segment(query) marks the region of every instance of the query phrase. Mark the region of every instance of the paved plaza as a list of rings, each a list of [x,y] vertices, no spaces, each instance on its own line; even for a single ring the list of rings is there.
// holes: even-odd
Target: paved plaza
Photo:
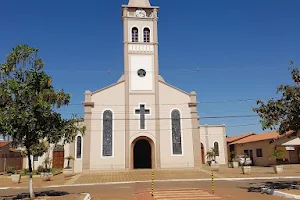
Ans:
[[[152,172],[154,172],[154,177],[155,181],[170,180],[190,180],[207,179],[211,179],[211,172],[209,167],[205,166],[203,168],[195,170],[196,169],[172,170],[139,170],[119,171],[103,172],[85,173],[79,174],[69,178],[65,178],[62,174],[57,175],[53,177],[52,181],[43,182],[39,176],[34,176],[34,180],[33,183],[34,187],[57,185],[89,184],[105,183],[136,182],[147,182],[151,181]],[[214,176],[216,179],[221,178],[238,178],[273,177],[300,177],[300,165],[284,165],[284,172],[279,174],[274,174],[272,167],[252,167],[251,174],[248,175],[242,174],[241,169],[237,168],[233,169],[226,166],[220,166],[220,170],[218,172],[214,172]],[[21,179],[21,183],[18,184],[12,183],[9,176],[0,176],[0,187],[27,187],[28,183],[28,176],[23,176]]]
[[[299,165],[285,165],[283,174],[274,174],[272,167],[252,167],[252,171],[250,175],[243,175],[240,168],[232,169],[225,166],[220,166],[220,171],[214,173],[215,179],[215,195],[211,195],[211,171],[207,166],[197,170],[136,170],[108,172],[87,173],[79,174],[69,178],[66,178],[61,174],[54,176],[52,181],[43,182],[39,176],[34,176],[33,184],[36,191],[52,190],[57,191],[66,191],[70,193],[88,192],[92,195],[93,199],[106,199],[110,200],[123,199],[127,200],[131,199],[142,200],[153,199],[150,194],[151,188],[151,176],[154,171],[154,177],[155,199],[176,199],[180,200],[189,199],[188,195],[192,195],[196,199],[230,199],[234,200],[243,194],[243,200],[248,199],[271,199],[273,200],[282,198],[257,193],[247,192],[247,188],[251,182],[268,181],[276,180],[279,178],[290,177],[286,179],[291,181],[300,179],[300,174]],[[28,176],[24,176],[19,184],[12,183],[10,177],[4,176],[0,176],[0,194],[4,196],[14,195],[23,191],[28,193]],[[243,178],[248,178],[244,182]],[[269,180],[264,180],[264,178],[269,178]]]
[[[188,200],[183,198],[181,198],[182,194],[186,195],[187,191],[193,189],[201,192],[197,194],[205,195],[209,194],[211,189],[210,182],[206,181],[195,182],[160,182],[155,184],[154,199],[150,195],[151,184],[147,183],[116,184],[102,185],[76,186],[64,186],[49,188],[35,188],[35,192],[48,191],[52,191],[74,194],[85,193],[89,193],[93,200],[153,200],[158,199],[155,197],[161,198],[162,196],[166,199],[174,200],[174,195],[175,195],[177,200]],[[212,195],[209,196],[213,199],[232,200],[241,200],[241,196],[243,200],[251,200],[255,199],[260,200],[284,200],[284,198],[259,193],[249,192],[242,187],[248,186],[249,181],[216,181],[215,197]],[[0,199],[11,200],[16,195],[24,192],[28,193],[28,187],[23,189],[16,189],[0,190]],[[167,193],[163,191],[169,191],[169,198],[166,198]],[[176,195],[172,194],[170,190],[176,191]],[[146,193],[146,196],[140,196]]]

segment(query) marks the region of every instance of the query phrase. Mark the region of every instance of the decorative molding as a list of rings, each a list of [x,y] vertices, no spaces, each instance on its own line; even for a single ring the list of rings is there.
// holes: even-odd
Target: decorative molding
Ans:
[[[82,102],[82,104],[86,107],[94,107],[94,102]]]
[[[191,107],[198,107],[196,106],[200,103],[198,102],[192,102],[188,103],[188,106]]]
[[[130,44],[129,43],[128,48],[129,53],[136,52],[146,52],[153,53],[154,51],[154,47],[153,45],[143,44]]]

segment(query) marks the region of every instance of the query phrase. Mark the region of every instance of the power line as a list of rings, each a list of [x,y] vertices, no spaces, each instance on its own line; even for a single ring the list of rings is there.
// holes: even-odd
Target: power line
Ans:
[[[196,72],[200,73],[203,71],[234,71],[244,69],[248,69],[252,71],[264,69],[272,69],[272,71],[276,71],[276,72],[281,71],[287,71],[287,68],[283,69],[278,69],[274,70],[274,68],[272,67],[249,67],[245,67],[237,66],[239,67],[213,68],[207,68],[197,67],[193,69],[179,68],[166,69],[162,68],[161,67],[159,71],[161,72],[165,71],[169,73],[170,72],[174,73],[175,72],[181,73],[184,72]],[[111,73],[115,72],[119,73],[128,72],[136,72],[136,70],[125,70],[125,71],[121,69],[119,70],[111,70],[114,68],[106,68],[105,70],[89,69],[72,69],[71,71],[67,69],[47,69],[45,66],[45,71],[66,71],[70,72],[74,71],[83,72],[96,72]],[[150,70],[149,73],[154,72],[156,72],[154,70]],[[121,65],[122,67],[123,69],[123,65]]]
[[[198,101],[199,103],[199,105],[204,104],[222,103],[229,103],[244,102],[253,101],[262,100],[277,99],[281,97],[271,97],[269,98],[254,98],[244,99],[232,100],[214,101]],[[188,105],[188,103],[178,103],[170,104],[172,103],[169,103],[165,104],[146,104],[146,106],[157,106],[155,105],[163,106],[180,105]],[[94,104],[94,106],[122,106],[120,107],[127,106],[124,104]],[[68,104],[68,106],[83,106],[83,104],[74,104],[70,103],[72,104]],[[136,104],[131,104],[128,106],[137,107],[139,106]]]
[[[233,118],[243,118],[260,117],[257,115],[234,115],[230,116],[214,116],[200,117],[200,121],[202,119],[216,119]],[[131,121],[141,120],[138,118],[131,118],[127,119],[123,118],[114,118],[111,120],[116,121],[120,120],[123,121]],[[146,121],[157,120],[169,120],[173,119],[168,117],[166,118],[145,118]],[[86,121],[97,120],[95,121],[104,120],[101,118],[97,118],[95,119],[85,119]],[[197,118],[192,118],[186,117],[188,118],[180,118],[180,120],[186,120],[199,119]]]
[[[247,126],[260,125],[258,124],[242,124],[244,125],[230,126],[225,126],[228,128],[233,128],[241,126]],[[182,128],[181,131],[190,130],[200,130],[200,126],[199,128]],[[122,132],[126,131],[126,129],[112,129],[113,132]],[[172,131],[172,128],[167,128],[169,129],[164,128],[164,129],[159,128],[160,131]],[[101,132],[104,130],[102,129],[92,129],[92,131]],[[155,129],[146,129],[142,131],[151,131],[153,132],[158,130]],[[129,129],[130,131],[134,131],[136,132],[141,131],[143,130],[137,129]],[[221,135],[219,134],[214,134],[210,133],[209,135]]]
[[[253,126],[260,125],[260,123],[254,123],[250,124],[245,124],[231,125],[232,126],[228,125],[230,126],[224,125],[228,128],[242,127]],[[170,127],[171,125],[171,123],[167,124],[160,124],[159,128],[160,127],[166,127],[166,126]],[[99,127],[99,125],[92,125],[89,127]],[[169,130],[169,128],[165,129],[166,128],[162,129],[159,130]],[[210,125],[213,126],[221,126],[218,124],[214,125]],[[124,125],[125,127],[125,123],[123,124],[119,125],[121,126]],[[200,126],[204,126],[206,125],[200,124]],[[141,130],[136,130],[139,131]],[[148,132],[148,129],[147,130]]]
[[[135,112],[134,111],[130,112],[122,111],[113,111],[113,115],[117,116],[122,115],[128,114],[136,116],[139,116],[139,114],[135,114]],[[69,111],[61,111],[57,110],[54,112],[57,112],[61,114],[83,114],[86,112],[82,111],[73,111],[75,112]],[[175,109],[164,110],[160,110],[160,114],[165,116],[166,115],[170,116],[172,111],[176,109],[174,108]],[[249,112],[253,113],[253,111],[249,110],[236,110],[238,111],[232,110],[235,111],[237,113],[244,113]],[[102,111],[95,111],[91,113],[94,114],[100,114],[102,115],[105,110],[109,110],[109,108],[107,108]],[[151,112],[153,113],[150,112],[150,114],[145,114],[146,117],[149,117],[154,115],[155,113]],[[190,113],[189,109],[187,112],[183,111],[180,113],[186,113],[190,114]],[[228,113],[232,113],[236,114],[234,112],[230,112]]]
[[[236,127],[240,127],[253,126],[260,125],[260,123],[256,123],[254,124],[242,124],[238,125],[228,126],[227,127],[235,128]]]

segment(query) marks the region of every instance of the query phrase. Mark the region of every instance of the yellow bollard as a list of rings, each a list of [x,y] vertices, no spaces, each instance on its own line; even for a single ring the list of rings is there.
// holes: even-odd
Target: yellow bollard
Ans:
[[[214,174],[212,169],[212,194],[214,194]]]
[[[151,194],[152,198],[154,195],[154,171],[152,171],[152,181]]]

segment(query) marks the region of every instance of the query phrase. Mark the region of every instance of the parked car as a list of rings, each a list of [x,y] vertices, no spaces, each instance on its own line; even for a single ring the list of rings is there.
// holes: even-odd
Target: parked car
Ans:
[[[238,162],[239,162],[239,165],[243,165],[245,162],[245,160],[244,155],[238,155],[233,159]],[[247,157],[246,160],[246,165],[252,165],[252,161],[251,158]]]

